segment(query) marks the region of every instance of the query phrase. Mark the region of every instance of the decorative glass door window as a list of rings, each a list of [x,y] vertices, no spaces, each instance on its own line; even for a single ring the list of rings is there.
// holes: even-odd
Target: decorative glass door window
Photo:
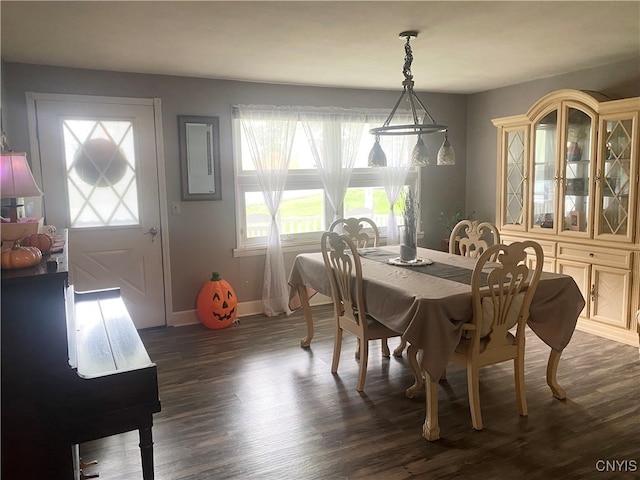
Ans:
[[[63,120],[64,147],[70,219],[69,225],[73,228],[137,225],[140,217],[136,176],[136,161],[133,123],[129,121],[106,121],[67,119]]]
[[[506,224],[517,225],[522,225],[524,222],[524,205],[526,192],[525,183],[526,178],[525,167],[525,131],[521,130],[519,131],[512,131],[507,133],[506,197],[505,201],[506,209],[505,214]]]
[[[587,218],[589,218],[590,198],[590,174],[591,164],[593,120],[588,114],[575,108],[569,107],[566,112],[567,118],[567,125],[565,134],[566,144],[564,151],[564,183],[563,212],[564,220],[562,224],[562,230],[588,232]]]
[[[533,176],[533,209],[532,228],[554,229],[554,220],[556,189],[556,185],[558,177],[557,166],[558,110],[549,113],[536,124],[534,131],[535,152]]]
[[[606,122],[606,136],[604,158],[602,169],[598,171],[596,179],[601,185],[600,228],[600,233],[627,236],[628,223],[630,211],[629,198],[631,171],[631,143],[632,119],[626,119]]]

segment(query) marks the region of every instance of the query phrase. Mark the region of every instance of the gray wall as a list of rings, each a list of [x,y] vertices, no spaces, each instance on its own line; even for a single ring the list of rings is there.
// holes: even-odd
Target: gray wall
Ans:
[[[633,60],[575,72],[563,75],[516,85],[472,95],[468,97],[466,196],[466,207],[468,211],[476,210],[476,218],[495,221],[496,208],[497,144],[497,130],[490,121],[494,118],[526,113],[535,102],[546,94],[559,89],[573,89],[595,91],[602,93],[613,99],[640,96],[640,57]]]
[[[169,230],[174,312],[193,309],[199,288],[213,270],[220,271],[234,287],[240,302],[258,300],[261,294],[264,256],[233,258],[232,249],[236,246],[231,129],[231,109],[234,104],[266,104],[390,108],[400,92],[290,86],[72,69],[10,63],[2,63],[2,112],[4,127],[13,150],[28,150],[28,140],[25,92],[161,98],[162,104],[167,200],[168,204],[181,199],[176,116],[180,114],[220,116],[223,200],[215,202],[182,202],[182,215],[169,215]],[[438,122],[449,125],[451,142],[457,153],[457,164],[450,167],[427,166],[422,169],[422,219],[426,237],[421,244],[437,249],[445,232],[438,222],[439,212],[450,212],[458,206],[475,212],[478,219],[495,220],[497,137],[490,119],[526,112],[540,97],[554,90],[569,88],[600,91],[614,99],[640,95],[640,58],[633,60],[471,95],[419,94]],[[440,135],[426,138],[430,151],[436,152],[441,141]],[[294,255],[287,255],[284,262],[287,269],[291,265]]]
[[[233,286],[241,303],[260,299],[263,279],[264,255],[234,259],[232,249],[236,246],[231,127],[231,112],[233,104],[261,104],[392,108],[401,90],[383,91],[303,87],[138,74],[132,74],[31,65],[6,62],[2,66],[2,103],[5,127],[12,149],[29,151],[25,92],[52,93],[129,97],[161,98],[167,198],[168,205],[181,199],[177,125],[177,114],[220,116],[222,192],[223,201],[181,202],[181,215],[169,215],[169,225],[173,312],[195,309],[197,293],[212,271],[220,271]],[[449,167],[428,166],[423,168],[422,191],[423,223],[427,235],[422,244],[438,248],[443,232],[437,220],[439,212],[451,210],[456,205],[463,206],[465,193],[467,97],[463,95],[420,94],[420,97],[437,121],[450,127],[450,140],[457,153],[457,165]],[[437,152],[442,140],[441,134],[424,138],[431,152]],[[285,267],[290,268],[294,255],[286,255]]]

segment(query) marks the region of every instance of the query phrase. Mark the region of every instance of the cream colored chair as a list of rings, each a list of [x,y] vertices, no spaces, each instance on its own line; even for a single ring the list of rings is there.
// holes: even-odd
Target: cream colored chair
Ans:
[[[472,258],[477,258],[491,245],[500,244],[500,235],[496,226],[488,222],[481,222],[469,220],[462,220],[455,225],[450,235],[449,244],[449,253],[456,254]],[[406,341],[402,340],[400,344],[394,351],[394,356],[401,356],[403,351],[406,346]],[[486,240],[490,236],[493,238],[491,244]],[[441,378],[446,379],[446,371]]]
[[[491,245],[500,244],[500,234],[496,226],[488,222],[483,222],[468,220],[463,220],[455,225],[450,235],[449,244],[449,253],[455,254],[459,254],[466,257],[477,258]],[[491,242],[486,241],[491,236]]]
[[[348,331],[357,337],[359,341],[359,357],[360,361],[357,391],[363,391],[366,378],[366,372],[368,360],[368,345],[370,340],[380,339],[384,341],[390,337],[400,336],[400,333],[393,331],[366,314],[366,305],[362,285],[362,270],[360,258],[355,245],[348,235],[341,235],[335,232],[324,232],[321,241],[322,253],[328,276],[330,280],[336,326],[332,367],[332,373],[337,373],[340,357],[343,332]]]
[[[379,246],[380,237],[378,228],[374,221],[367,217],[362,217],[358,218],[352,217],[347,218],[341,218],[334,221],[330,226],[329,231],[334,231],[338,233],[348,235],[358,249],[363,248]],[[390,352],[387,341],[383,339],[382,344],[382,354],[386,357],[390,356]],[[360,344],[358,339],[358,347],[356,351],[356,359],[359,359]]]
[[[640,310],[638,310],[636,314],[637,326],[637,331],[639,338],[639,344],[640,342]],[[639,347],[639,354],[640,352],[640,345]]]
[[[379,246],[380,237],[378,229],[374,221],[366,217],[351,217],[349,218],[341,218],[334,221],[330,226],[329,231],[336,231],[339,233],[348,235],[357,248],[375,247]]]
[[[478,259],[472,275],[472,287],[473,319],[463,325],[463,334],[453,356],[453,361],[466,367],[467,372],[468,392],[473,428],[480,431],[483,427],[481,415],[478,375],[480,367],[513,360],[514,366],[516,396],[520,415],[527,416],[527,407],[524,376],[525,342],[525,328],[529,315],[529,308],[541,275],[543,260],[543,250],[537,242],[525,241],[506,245],[499,244],[487,248]],[[437,414],[437,404],[431,405],[435,401],[433,394],[438,385],[427,373],[427,415]],[[536,254],[535,270],[531,270],[527,265],[527,252]],[[493,258],[496,258],[497,266],[491,264]],[[515,326],[515,333],[510,331]]]

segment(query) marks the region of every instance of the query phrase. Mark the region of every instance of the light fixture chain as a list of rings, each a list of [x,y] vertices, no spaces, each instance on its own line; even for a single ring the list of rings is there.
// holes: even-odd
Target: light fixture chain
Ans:
[[[401,94],[388,116],[381,127],[371,128],[369,132],[377,137],[384,135],[420,135],[438,132],[445,132],[448,126],[437,124],[432,116],[420,100],[415,94],[413,90],[414,85],[413,76],[411,69],[413,60],[413,55],[410,41],[412,37],[417,37],[418,32],[411,30],[400,32],[399,37],[405,39],[405,55],[403,67],[403,72],[404,80],[402,83],[403,89]],[[413,119],[413,123],[394,124],[393,120],[398,108],[405,99],[405,95],[408,103],[409,112]],[[424,116],[422,123],[419,119]],[[422,108],[422,112],[418,111]]]
[[[403,84],[406,89],[412,90],[414,82],[413,81],[413,76],[411,71],[411,67],[413,59],[412,50],[410,44],[410,36],[407,36],[405,46],[405,56],[403,68],[403,74],[405,78]]]

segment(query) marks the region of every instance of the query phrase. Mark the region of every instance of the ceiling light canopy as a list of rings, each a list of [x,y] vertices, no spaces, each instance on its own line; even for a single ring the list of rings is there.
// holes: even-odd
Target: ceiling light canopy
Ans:
[[[437,132],[445,132],[445,139],[438,155],[438,165],[455,165],[455,154],[448,140],[448,127],[437,123],[420,100],[413,91],[414,82],[411,67],[413,56],[410,44],[410,39],[418,35],[418,31],[403,31],[398,37],[406,39],[405,48],[405,56],[403,68],[404,81],[402,82],[403,90],[389,115],[381,127],[370,129],[370,133],[375,135],[375,143],[369,155],[369,166],[386,166],[386,156],[379,143],[379,137],[383,135],[417,135],[418,139],[411,156],[411,165],[416,166],[422,166],[430,164],[428,150],[422,138],[422,134],[429,134]],[[407,103],[413,122],[406,124],[394,124],[393,120],[400,104]]]

